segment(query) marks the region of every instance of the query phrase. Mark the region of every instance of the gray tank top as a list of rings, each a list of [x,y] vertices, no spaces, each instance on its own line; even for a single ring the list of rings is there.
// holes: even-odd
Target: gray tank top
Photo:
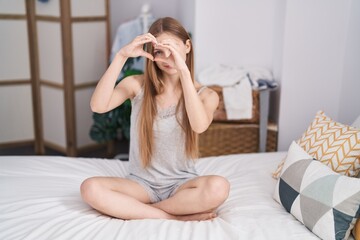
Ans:
[[[139,146],[138,126],[137,121],[143,98],[143,87],[132,100],[132,107],[130,133],[129,170],[130,174],[146,181],[150,185],[155,188],[163,188],[175,184],[180,181],[198,176],[194,165],[194,161],[187,158],[185,151],[185,134],[178,122],[176,118],[176,106],[172,106],[166,109],[159,110],[154,123],[153,131],[154,143],[153,156],[150,164],[148,167],[144,168],[140,157]],[[202,88],[197,92],[199,93],[205,88]]]

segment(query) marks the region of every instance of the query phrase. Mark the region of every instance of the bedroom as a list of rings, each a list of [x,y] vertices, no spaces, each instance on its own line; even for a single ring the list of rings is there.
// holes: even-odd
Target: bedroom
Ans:
[[[275,79],[280,83],[280,90],[273,94],[270,109],[270,117],[278,123],[278,151],[287,151],[292,141],[298,139],[310,124],[318,110],[322,110],[334,119],[349,126],[359,115],[360,103],[356,89],[360,89],[358,64],[360,59],[359,46],[359,1],[295,1],[274,0],[270,1],[222,1],[220,5],[217,1],[196,1],[173,1],[165,5],[160,1],[149,1],[152,13],[158,17],[169,15],[179,19],[193,35],[196,52],[196,67],[197,72],[214,63],[245,65],[254,64],[272,69]],[[5,146],[9,143],[34,141],[38,132],[34,126],[34,116],[30,84],[31,70],[29,66],[29,54],[25,57],[19,53],[28,52],[27,32],[20,32],[21,35],[5,38],[7,42],[2,44],[1,65],[2,70],[0,87],[1,109],[0,144]],[[77,118],[78,122],[70,124],[69,128],[74,130],[67,133],[68,128],[65,123],[65,110],[60,88],[52,88],[47,84],[43,93],[44,105],[43,122],[44,140],[51,146],[59,146],[62,150],[69,142],[64,133],[76,136],[71,139],[79,149],[92,143],[88,133],[92,120],[88,105],[92,89],[82,87],[77,93],[77,109],[82,109]],[[110,4],[111,39],[113,39],[117,27],[121,22],[138,16],[143,2],[128,3],[112,0]],[[60,38],[58,26],[51,28],[57,22],[53,19],[50,23],[43,23],[42,39],[38,38],[40,51],[44,51],[45,47],[53,50],[60,46],[59,39],[52,43],[52,38]],[[104,56],[102,63],[90,71],[83,71],[74,58],[75,77],[83,86],[96,80],[106,67],[106,57]],[[1,9],[9,11],[0,14],[24,14],[27,9],[23,1],[2,1]],[[57,83],[62,82],[62,68],[49,69],[43,73],[40,66],[40,77]],[[78,7],[77,12],[80,16],[93,13],[82,12],[84,1],[73,1]],[[61,53],[58,49],[55,56],[49,63],[55,66],[61,62]],[[13,33],[9,29],[12,25],[1,24],[2,32]],[[56,9],[40,9],[47,12],[47,15],[56,15]],[[35,3],[41,8],[41,4],[55,5],[59,2],[50,0],[46,3]],[[21,24],[20,29],[26,29],[26,22],[23,18],[16,23]],[[6,47],[9,43],[16,44],[18,52]],[[94,28],[104,32],[99,19]],[[94,53],[84,53],[79,60],[86,58]],[[101,5],[100,1],[96,1],[89,11],[95,11],[93,6]],[[86,30],[73,31],[73,37],[82,37],[76,34]],[[95,58],[91,57],[86,63],[94,65]],[[225,40],[226,44],[218,48],[214,47]],[[82,47],[77,45],[73,50],[75,54]],[[18,80],[25,80],[17,85],[11,85]],[[55,114],[52,109],[64,109]],[[100,11],[105,8],[94,8]],[[236,50],[240,54],[232,54]],[[55,108],[50,104],[57,104]]]

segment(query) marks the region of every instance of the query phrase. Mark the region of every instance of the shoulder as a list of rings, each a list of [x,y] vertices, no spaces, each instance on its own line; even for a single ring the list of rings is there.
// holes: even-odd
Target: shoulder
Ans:
[[[218,97],[218,95],[216,91],[215,91],[211,88],[207,86],[201,84],[197,81],[195,79],[194,83],[194,87],[195,85],[196,90],[199,94],[200,97],[206,97],[210,96],[214,98]]]
[[[143,85],[144,79],[144,75],[140,74],[142,75],[133,75],[126,77],[122,80],[120,82],[117,87],[124,88],[127,90],[128,94],[131,99],[135,97],[140,91]]]
[[[195,79],[194,84],[195,88],[198,93],[200,98],[204,103],[206,102],[210,102],[211,105],[216,105],[217,108],[219,101],[219,97],[218,93],[211,88],[207,86],[205,86],[201,84],[196,80]]]
[[[208,87],[205,87],[201,86],[197,88],[197,91],[201,91],[199,92],[199,96],[203,103],[204,103],[207,105],[211,105],[215,108],[218,106],[219,102],[219,97],[217,93],[217,92],[212,89]]]
[[[217,92],[210,88],[206,86],[200,86],[196,88],[198,92],[200,97],[203,98],[217,98],[219,97],[217,93]]]
[[[144,75],[142,74],[138,75],[133,75],[126,78],[129,78],[132,83],[133,83],[134,87],[140,89],[143,85],[144,79]]]

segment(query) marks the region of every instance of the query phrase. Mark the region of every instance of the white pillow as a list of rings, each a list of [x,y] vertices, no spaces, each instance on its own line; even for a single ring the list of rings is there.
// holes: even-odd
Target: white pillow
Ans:
[[[276,186],[274,194],[274,199],[280,203],[284,208],[316,235],[323,239],[347,239],[349,236],[354,225],[360,214],[360,179],[341,175],[333,171],[319,161],[315,160],[294,141],[290,147],[279,179]]]

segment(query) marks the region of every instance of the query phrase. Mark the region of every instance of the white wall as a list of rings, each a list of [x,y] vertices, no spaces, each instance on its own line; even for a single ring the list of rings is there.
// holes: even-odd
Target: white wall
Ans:
[[[281,76],[283,60],[283,52],[284,38],[286,11],[286,0],[277,0],[273,2],[275,3],[274,23],[273,47],[273,54],[272,71],[274,77],[280,84],[282,80]],[[280,91],[270,92],[270,97],[269,116],[270,120],[277,123],[279,119]]]
[[[181,0],[181,2],[179,5],[179,17],[178,19],[182,24],[186,30],[192,34],[194,34],[195,14],[195,2],[197,1],[191,0]]]
[[[342,79],[343,79],[341,88],[340,97],[339,114],[338,112],[337,120],[347,124],[351,124],[360,114],[360,96],[359,92],[360,88],[360,28],[360,1],[356,0],[352,0],[350,8],[349,21],[347,31],[346,42],[346,46],[344,60],[343,74]]]
[[[352,122],[360,113],[360,104],[358,91],[360,87],[360,71],[358,67],[360,60],[360,1],[354,0],[289,0],[243,0],[239,1],[229,0],[222,1],[210,0],[196,0],[195,5],[195,33],[196,68],[198,72],[214,63],[245,65],[252,64],[270,68],[273,72],[276,80],[280,83],[280,91],[273,95],[270,116],[279,122],[279,150],[286,150],[293,139],[299,138],[313,119],[317,110],[323,110],[334,119],[347,124]]]
[[[131,0],[133,1],[125,0],[110,0],[110,6],[111,28],[111,33],[112,39],[114,39],[118,26],[122,23],[126,21],[131,20],[139,16],[141,12],[141,8],[143,4],[149,4],[151,8],[151,12],[154,17],[157,18],[169,16],[174,18],[179,19],[179,6],[180,0],[165,0],[167,1],[159,0]]]
[[[255,65],[270,68],[272,68],[273,59],[274,55],[273,51],[274,39],[276,0],[244,0],[240,1],[232,0],[225,0],[221,1],[215,0],[197,0],[195,3],[195,31],[194,35],[195,41],[196,61],[195,61],[197,73],[209,65],[218,63],[222,64]]]
[[[195,41],[195,60],[197,73],[212,64],[249,65],[261,66],[272,70],[275,78],[279,81],[281,81],[283,39],[285,19],[286,0],[244,0],[240,1],[228,0],[222,1],[210,0],[199,0],[195,2],[195,30],[194,35]],[[278,122],[278,108],[280,95],[279,91],[271,94],[270,117],[273,121]]]
[[[334,119],[339,119],[339,108],[348,107],[354,109],[355,103],[349,103],[349,105],[340,106],[341,90],[344,85],[344,93],[347,97],[352,98],[356,96],[347,91],[348,85],[358,80],[354,79],[348,80],[349,82],[345,84],[344,77],[344,68],[347,62],[356,58],[348,56],[348,60],[344,61],[347,40],[351,0],[332,0],[334,1],[322,0],[315,1],[309,0],[294,0],[287,2],[286,13],[282,71],[281,76],[282,80],[279,125],[279,150],[286,150],[293,139],[298,139],[308,126],[313,119],[315,114],[319,110],[324,110],[328,115]],[[360,22],[353,22],[356,26],[351,28],[359,28]],[[350,71],[346,77],[353,78],[353,73]],[[352,44],[358,46],[360,42]],[[358,15],[358,11],[352,13]]]

